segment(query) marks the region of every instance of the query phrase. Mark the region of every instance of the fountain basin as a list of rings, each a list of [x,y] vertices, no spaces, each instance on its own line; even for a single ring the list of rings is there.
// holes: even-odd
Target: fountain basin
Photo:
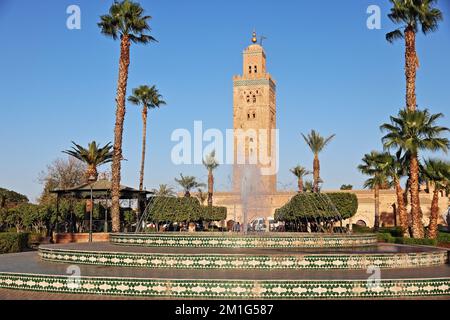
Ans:
[[[267,232],[243,234],[208,232],[185,233],[177,232],[166,232],[164,233],[114,233],[110,235],[110,242],[118,245],[135,246],[160,247],[185,247],[218,248],[332,248],[361,247],[374,245],[378,242],[375,234],[323,234],[301,233],[277,233]]]
[[[293,270],[366,269],[371,266],[387,269],[392,268],[406,268],[435,266],[445,264],[448,258],[446,250],[433,247],[384,244],[363,248],[317,249],[286,249],[278,248],[274,249],[248,248],[191,248],[135,247],[121,248],[109,243],[84,243],[82,244],[47,245],[39,247],[39,255],[42,260],[61,263],[84,264],[104,266],[149,268],[154,269],[213,269],[266,270],[289,269]]]

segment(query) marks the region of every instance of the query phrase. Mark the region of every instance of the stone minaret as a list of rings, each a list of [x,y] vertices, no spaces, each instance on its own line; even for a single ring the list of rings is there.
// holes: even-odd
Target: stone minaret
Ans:
[[[235,192],[241,192],[243,180],[246,175],[246,165],[239,165],[244,157],[245,163],[256,164],[251,168],[255,168],[262,173],[258,180],[259,193],[268,193],[272,194],[276,192],[276,172],[269,174],[260,170],[262,168],[276,167],[276,147],[272,129],[276,129],[276,84],[266,69],[266,56],[263,47],[257,43],[256,33],[254,31],[251,44],[243,51],[243,67],[242,76],[233,76],[233,123],[235,136],[234,143],[234,156],[235,164],[233,172],[233,187]],[[237,138],[241,132],[245,137]]]

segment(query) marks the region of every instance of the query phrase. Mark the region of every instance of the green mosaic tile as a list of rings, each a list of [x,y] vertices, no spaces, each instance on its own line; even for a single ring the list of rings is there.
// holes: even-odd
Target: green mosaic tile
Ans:
[[[76,282],[72,278],[60,276],[5,273],[0,273],[0,288],[65,293],[105,295],[161,297],[170,298],[231,299],[247,298],[264,299],[326,299],[387,298],[438,296],[450,296],[450,278],[389,280],[382,280],[375,286],[369,285],[367,281],[359,280],[265,280],[184,280],[92,277],[80,277]]]
[[[51,248],[39,248],[39,254],[42,260],[55,262],[126,267],[190,269],[260,269],[264,270],[275,269],[365,269],[369,266],[376,266],[382,268],[405,268],[441,265],[447,263],[447,252],[442,250],[417,253],[377,254],[315,254],[289,255],[254,255],[232,254],[194,254],[190,255],[157,253],[136,253],[118,252],[70,250]]]

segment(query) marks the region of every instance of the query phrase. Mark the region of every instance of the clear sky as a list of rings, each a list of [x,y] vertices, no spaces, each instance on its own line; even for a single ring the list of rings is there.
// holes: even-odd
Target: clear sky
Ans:
[[[241,72],[242,51],[250,42],[252,29],[267,37],[264,43],[268,61],[268,70],[277,81],[277,124],[280,131],[280,157],[279,188],[295,188],[295,178],[287,170],[298,163],[312,168],[312,156],[299,134],[314,128],[324,135],[335,133],[336,137],[320,157],[325,189],[338,188],[342,184],[352,184],[359,189],[365,178],[355,169],[364,153],[381,148],[379,125],[404,106],[404,47],[402,41],[390,46],[385,40],[385,33],[394,28],[387,16],[389,5],[387,0],[308,1],[238,0],[219,1],[203,0],[142,0],[141,4],[151,16],[152,35],[160,42],[146,46],[132,45],[128,90],[140,84],[156,84],[168,105],[150,113],[148,127],[148,146],[145,183],[147,190],[161,183],[175,184],[173,178],[180,173],[195,175],[206,183],[206,172],[202,166],[174,166],[169,155],[174,144],[169,138],[173,130],[179,128],[192,129],[194,120],[202,120],[204,128],[232,129],[232,76]],[[42,1],[0,0],[0,30],[2,46],[0,53],[0,186],[16,190],[35,200],[43,188],[37,180],[40,171],[56,158],[66,156],[60,152],[70,147],[71,140],[84,145],[93,140],[103,143],[113,140],[115,97],[118,68],[119,43],[101,35],[96,24],[100,15],[106,13],[112,0],[48,0]],[[417,46],[420,62],[417,83],[418,105],[448,115],[440,124],[450,125],[450,12],[448,0],[441,0],[439,6],[444,12],[444,21],[437,32],[426,37],[418,35]],[[141,134],[140,108],[129,105],[125,120],[124,141],[123,184],[138,186]],[[382,11],[381,30],[370,30],[366,27],[367,7],[372,4],[379,5]],[[81,30],[66,29],[66,9],[71,3],[81,7]],[[228,190],[230,167],[222,166],[217,169],[216,186],[218,190]]]

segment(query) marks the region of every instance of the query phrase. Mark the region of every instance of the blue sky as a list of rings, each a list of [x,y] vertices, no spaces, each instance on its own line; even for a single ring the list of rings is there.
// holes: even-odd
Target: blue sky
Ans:
[[[160,42],[146,46],[132,45],[128,91],[140,84],[156,84],[168,104],[164,108],[150,112],[148,128],[148,147],[145,184],[148,189],[164,182],[175,186],[173,178],[181,172],[207,180],[203,166],[174,166],[170,158],[170,152],[175,143],[169,140],[173,130],[179,128],[193,129],[194,120],[203,120],[203,128],[232,128],[232,76],[241,72],[242,50],[250,43],[252,29],[267,37],[264,44],[268,60],[268,69],[277,82],[277,124],[280,131],[280,157],[279,188],[295,188],[295,179],[287,170],[298,163],[312,167],[312,156],[299,134],[314,128],[324,135],[335,133],[336,137],[321,156],[322,175],[326,189],[337,188],[342,184],[352,184],[359,189],[365,178],[355,169],[364,153],[381,148],[379,125],[404,105],[403,43],[388,44],[383,35],[394,28],[387,16],[389,5],[388,0],[314,1],[275,1],[145,0],[140,2],[151,16],[152,35]],[[42,188],[37,179],[40,171],[56,158],[65,156],[60,152],[69,147],[71,140],[84,144],[92,140],[104,143],[113,140],[115,95],[118,67],[119,43],[101,35],[96,24],[100,15],[107,12],[112,0],[48,0],[44,1],[0,0],[0,29],[2,44],[0,55],[0,148],[0,186],[16,190],[35,200]],[[417,47],[421,65],[418,71],[417,90],[419,106],[449,115],[450,31],[448,2],[440,0],[445,19],[438,32],[426,37],[418,35]],[[124,144],[123,183],[137,187],[140,156],[141,130],[140,108],[129,105],[125,119]],[[381,30],[366,29],[367,7],[372,4],[380,5],[382,12]],[[73,3],[81,7],[81,30],[66,29],[66,8]],[[216,185],[218,190],[228,190],[230,167],[222,166],[217,170]],[[441,124],[450,125],[449,118],[444,118]]]

